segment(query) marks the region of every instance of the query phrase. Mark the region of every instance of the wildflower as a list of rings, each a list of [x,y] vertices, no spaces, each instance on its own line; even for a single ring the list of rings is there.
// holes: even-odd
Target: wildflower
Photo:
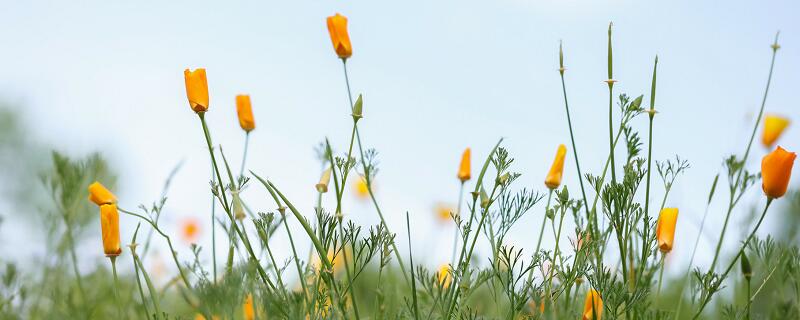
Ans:
[[[236,103],[237,113],[240,125],[240,126],[244,131],[249,132],[255,129],[255,123],[251,105],[250,95],[236,95]]]
[[[458,172],[457,176],[459,180],[463,183],[471,178],[471,148],[466,148],[463,153]]]
[[[530,309],[532,314],[535,314],[536,310],[538,309],[539,314],[544,314],[545,305],[544,300],[543,298],[538,305],[538,307],[537,308],[537,303],[534,301],[533,300],[529,301],[528,305]]]
[[[117,256],[121,253],[119,224],[119,216],[116,204],[104,204],[100,206],[101,231],[105,256],[112,257]]]
[[[339,58],[344,59],[351,57],[352,53],[352,48],[347,30],[347,18],[337,13],[335,15],[327,18],[327,25],[328,29],[334,49]]]
[[[370,196],[369,195],[369,187],[366,180],[363,176],[360,176],[354,183],[354,188],[356,196],[361,199],[365,199]]]
[[[181,224],[180,233],[183,240],[188,243],[195,243],[197,240],[200,233],[200,228],[198,223],[196,219],[190,218],[186,218]]]
[[[243,318],[246,320],[254,320],[255,318],[255,312],[252,294],[248,294],[245,299],[244,303],[243,304]]]
[[[441,203],[440,203],[436,205],[435,210],[436,216],[441,222],[445,223],[451,220],[451,213],[456,215],[456,210],[454,210],[452,206],[447,204]]]
[[[107,204],[113,204],[117,202],[116,196],[112,193],[99,182],[96,181],[88,187],[89,195],[89,200],[93,202],[99,206]]]
[[[765,117],[762,136],[762,143],[766,148],[770,149],[790,123],[789,119],[781,116],[775,115],[766,115]]]
[[[450,284],[452,281],[450,274],[449,275],[450,269],[450,265],[448,264],[444,264],[439,267],[439,269],[437,274],[438,276],[438,283],[444,288],[448,288]]]
[[[656,235],[659,249],[663,253],[668,253],[672,250],[675,230],[676,223],[678,215],[678,208],[663,208],[660,213],[656,228]]]
[[[330,181],[331,173],[332,169],[330,167],[323,171],[323,172],[321,177],[318,183],[315,187],[319,193],[326,193],[328,190],[328,186]]]
[[[556,156],[549,172],[545,180],[545,184],[548,188],[552,190],[557,188],[560,186],[562,178],[565,158],[566,154],[566,148],[564,144],[559,144],[557,151]]]
[[[195,316],[194,320],[206,320],[206,317],[199,313],[198,312]],[[212,318],[212,320],[219,320],[220,318],[219,316],[215,315],[213,315]]]
[[[243,204],[239,195],[239,191],[238,190],[232,192],[232,210],[234,214],[235,219],[240,220],[244,219],[246,216]]]
[[[777,148],[762,159],[762,188],[765,194],[770,198],[778,198],[782,196],[786,193],[794,161],[796,157],[796,153],[787,151],[779,146]]]
[[[198,113],[207,111],[209,104],[209,97],[206,73],[205,68],[199,68],[192,71],[185,69],[184,71],[185,83],[187,94],[191,109]]]
[[[585,301],[584,309],[582,319],[585,320],[601,320],[603,311],[603,302],[601,297],[599,293],[594,289],[590,289],[586,296]]]

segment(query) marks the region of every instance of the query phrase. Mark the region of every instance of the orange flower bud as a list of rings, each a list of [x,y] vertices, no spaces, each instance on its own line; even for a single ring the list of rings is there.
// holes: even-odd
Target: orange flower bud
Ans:
[[[656,236],[659,248],[662,253],[668,253],[672,250],[675,230],[678,214],[678,208],[665,208],[661,210],[656,227]]]
[[[101,229],[104,251],[107,257],[117,256],[121,253],[119,224],[119,215],[115,204],[104,204],[100,206]]]
[[[559,187],[561,183],[563,172],[564,164],[566,153],[566,148],[564,144],[559,144],[557,151],[556,156],[549,172],[545,180],[545,184],[550,190],[555,189]]]
[[[435,207],[436,216],[440,222],[445,223],[453,220],[451,218],[451,212],[453,215],[457,215],[457,210],[450,205],[445,203],[438,203]]]
[[[246,320],[254,320],[255,318],[255,311],[252,294],[248,294],[245,299],[244,303],[243,304],[243,318]]]
[[[762,188],[765,194],[771,198],[778,198],[782,196],[786,193],[789,182],[794,161],[796,157],[796,153],[787,151],[779,146],[775,150],[765,156],[762,160]]]
[[[599,293],[594,289],[590,289],[585,299],[585,303],[584,310],[582,318],[584,320],[601,320],[603,312],[603,302]]]
[[[762,138],[762,143],[766,148],[771,148],[783,132],[788,126],[790,124],[790,120],[787,118],[775,115],[766,115],[764,122]]]
[[[241,128],[247,132],[249,132],[255,129],[255,124],[251,104],[250,95],[236,95],[236,104],[238,117]]]
[[[458,179],[462,181],[462,183],[470,179],[471,177],[471,148],[466,148],[463,153],[459,168],[458,174],[457,175]]]
[[[342,59],[348,59],[352,54],[352,48],[347,30],[347,18],[337,13],[333,16],[327,17],[327,25],[333,46],[338,57]]]
[[[192,71],[185,69],[184,73],[186,90],[191,109],[198,113],[207,111],[209,104],[209,97],[206,70],[203,68],[199,68]]]
[[[113,194],[99,182],[96,181],[88,187],[89,195],[89,200],[93,202],[99,206],[107,204],[112,204],[118,202],[114,194]]]

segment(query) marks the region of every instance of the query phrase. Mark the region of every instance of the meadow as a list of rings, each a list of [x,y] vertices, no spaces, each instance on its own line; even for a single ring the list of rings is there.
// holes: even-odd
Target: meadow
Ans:
[[[182,134],[206,143],[209,171],[208,192],[196,197],[210,203],[204,220],[183,226],[180,234],[171,234],[162,223],[171,176],[167,178],[160,198],[152,201],[116,197],[117,178],[101,152],[74,158],[52,150],[33,152],[11,111],[0,112],[0,152],[20,157],[47,158],[49,163],[34,177],[8,175],[20,182],[18,200],[39,214],[37,232],[46,234],[47,261],[30,269],[0,255],[0,319],[585,319],[800,319],[800,255],[796,236],[800,195],[789,183],[796,154],[781,147],[781,136],[791,123],[787,117],[768,112],[767,99],[780,48],[779,33],[768,43],[771,62],[762,94],[760,107],[737,154],[720,155],[721,171],[706,185],[692,188],[707,197],[701,227],[690,251],[691,261],[679,276],[664,275],[665,261],[673,253],[674,238],[692,236],[675,229],[683,208],[667,207],[671,189],[692,164],[680,157],[653,159],[654,130],[674,130],[658,125],[658,56],[649,66],[636,66],[651,71],[648,93],[627,94],[615,89],[614,66],[626,62],[614,60],[614,25],[607,25],[607,96],[596,98],[608,107],[595,113],[608,129],[593,134],[607,136],[607,150],[599,172],[582,171],[581,141],[576,139],[569,105],[569,53],[561,47],[552,48],[554,81],[560,81],[564,125],[570,132],[569,142],[552,143],[551,168],[520,168],[501,136],[490,150],[465,149],[462,154],[434,155],[461,159],[452,172],[460,187],[457,205],[438,209],[440,218],[458,229],[441,266],[432,269],[416,261],[427,248],[413,247],[411,239],[419,236],[409,213],[383,210],[374,183],[380,180],[378,151],[363,143],[359,126],[370,119],[370,101],[351,89],[348,67],[353,51],[346,17],[337,13],[325,19],[332,46],[331,60],[343,66],[342,80],[350,106],[335,121],[351,124],[350,131],[327,133],[346,138],[346,145],[333,145],[326,137],[316,149],[320,167],[316,202],[290,198],[280,182],[249,168],[247,153],[257,121],[249,94],[229,98],[235,101],[244,147],[241,163],[232,161],[224,146],[242,141],[216,141],[208,123],[215,120],[206,70],[200,66],[184,69],[186,95],[185,116],[197,118],[196,132]],[[366,199],[379,223],[361,226],[349,219],[344,196],[353,192]],[[537,242],[514,246],[507,244],[508,234],[520,231],[518,221],[532,215],[538,223],[523,229],[536,234]],[[199,228],[212,231],[213,245],[191,244],[192,257],[177,254],[178,239],[192,239]],[[154,247],[167,248],[168,281],[154,282],[152,263]],[[716,245],[709,267],[694,265],[700,236],[711,237]],[[108,262],[86,273],[76,266],[88,257],[87,244],[106,256]],[[534,187],[517,183],[522,172],[547,171],[546,180]],[[273,206],[255,208],[241,192],[258,188]],[[732,214],[743,207],[753,208],[748,226],[729,223]],[[764,235],[762,224],[768,217],[782,218],[784,229]],[[733,255],[724,253],[723,242],[734,237],[738,242]],[[723,225],[705,225],[707,215],[724,215]],[[405,224],[387,224],[387,215],[404,215]],[[276,247],[273,236],[288,236],[289,247]],[[708,210],[712,202],[724,203],[724,213]],[[760,159],[752,154],[759,145],[770,151]],[[564,174],[579,177],[573,186],[562,182]],[[633,121],[646,121],[647,132],[638,132]],[[99,229],[102,237],[86,237],[89,229]],[[543,246],[544,236],[556,239],[553,247]],[[489,245],[488,253],[475,250],[478,243]],[[288,261],[276,257],[277,252],[291,252]],[[133,230],[131,239],[121,238],[121,230]],[[759,170],[750,172],[747,163],[760,163]],[[779,210],[771,209],[777,201],[787,203]],[[323,199],[333,199],[336,206],[325,206]]]

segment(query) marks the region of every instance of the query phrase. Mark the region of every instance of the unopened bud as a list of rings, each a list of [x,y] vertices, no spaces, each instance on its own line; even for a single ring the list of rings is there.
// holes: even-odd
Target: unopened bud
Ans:
[[[316,190],[320,193],[326,193],[328,190],[328,185],[330,181],[331,173],[332,169],[329,167],[323,172],[318,184],[316,184]]]
[[[752,271],[752,267],[747,256],[743,251],[742,253],[741,259],[740,261],[742,273],[745,278],[749,281],[751,278],[753,273]]]
[[[353,107],[353,111],[352,116],[354,119],[354,121],[357,121],[364,116],[362,114],[363,108],[363,103],[362,96],[360,93]]]

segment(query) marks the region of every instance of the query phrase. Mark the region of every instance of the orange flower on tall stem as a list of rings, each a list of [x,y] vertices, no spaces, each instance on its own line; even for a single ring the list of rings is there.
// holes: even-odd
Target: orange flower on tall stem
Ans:
[[[762,188],[765,194],[770,198],[780,198],[786,193],[790,179],[794,161],[796,157],[796,153],[787,151],[779,146],[775,150],[765,156],[762,160],[761,170],[762,180]]]
[[[594,289],[590,289],[585,299],[584,309],[582,317],[583,320],[601,320],[603,312],[603,302],[601,297],[599,293]]]
[[[457,175],[458,179],[463,183],[471,178],[471,148],[466,148],[462,154],[462,156]]]
[[[769,114],[765,116],[763,128],[762,139],[762,144],[767,148],[771,148],[780,136],[790,123],[789,119],[781,116]]]
[[[656,236],[658,243],[659,250],[663,253],[668,253],[672,250],[673,246],[675,230],[678,214],[678,208],[665,208],[661,210],[657,223],[656,230]]]
[[[545,184],[550,190],[555,189],[559,187],[561,183],[562,179],[565,158],[567,150],[564,144],[559,144],[557,151],[556,156],[549,172],[545,180]]]
[[[207,111],[209,104],[209,97],[206,70],[203,68],[199,68],[192,71],[189,69],[185,69],[184,73],[186,90],[191,109],[198,113]]]
[[[335,15],[327,18],[327,26],[334,49],[339,58],[344,60],[352,56],[352,49],[347,28],[347,18],[337,12]]]
[[[108,257],[115,257],[121,254],[119,223],[119,213],[115,204],[104,204],[100,206],[101,233],[103,242],[104,252]]]
[[[243,318],[246,320],[254,320],[255,318],[255,310],[254,305],[253,298],[252,294],[247,294],[247,295],[243,304]]]
[[[244,131],[249,132],[255,129],[255,123],[251,105],[250,95],[237,95],[236,98],[237,115],[239,120],[240,126]]]

